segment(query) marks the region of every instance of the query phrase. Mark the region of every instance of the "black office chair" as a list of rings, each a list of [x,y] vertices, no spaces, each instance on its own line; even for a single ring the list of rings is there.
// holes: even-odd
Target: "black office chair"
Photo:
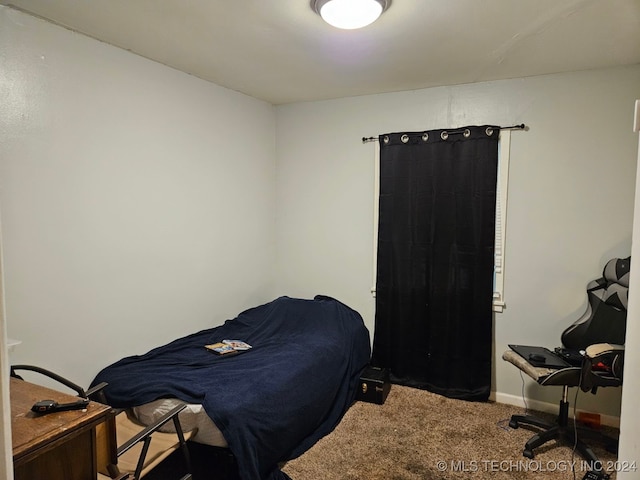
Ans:
[[[568,420],[569,407],[568,394],[570,387],[577,387],[595,394],[599,387],[622,386],[622,377],[630,265],[631,257],[623,259],[614,258],[605,265],[602,277],[589,283],[587,287],[588,307],[585,313],[561,334],[563,348],[556,349],[559,355],[575,365],[557,369],[533,366],[528,360],[510,350],[503,354],[503,359],[513,364],[529,375],[541,385],[563,386],[558,417],[554,423],[531,415],[513,415],[509,423],[512,428],[527,425],[542,429],[526,442],[523,452],[524,457],[534,458],[534,449],[552,440],[557,440],[571,446],[575,444],[578,451],[587,461],[596,466],[601,465],[597,457],[583,439],[600,439],[610,452],[617,452],[617,440],[585,426],[578,425],[576,430]]]
[[[190,457],[186,441],[194,435],[196,431],[183,432],[178,415],[187,405],[182,404],[173,408],[150,425],[142,425],[130,416],[126,410],[113,410],[115,429],[101,431],[98,441],[105,452],[105,460],[104,471],[97,474],[99,479],[138,480],[143,477],[176,450],[182,450],[187,473],[180,480],[192,480]],[[51,371],[37,366],[27,365],[12,365],[9,374],[16,379],[25,380],[16,372],[21,371],[30,371],[49,377],[76,392],[77,396],[83,399],[90,399],[106,404],[102,391],[107,384],[103,382],[86,391],[81,387],[67,379]],[[159,430],[169,421],[173,421],[175,433],[168,433]]]

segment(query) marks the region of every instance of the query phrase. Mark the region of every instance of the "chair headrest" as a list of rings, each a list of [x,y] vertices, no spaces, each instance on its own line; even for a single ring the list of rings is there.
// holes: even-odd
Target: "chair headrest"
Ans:
[[[603,270],[603,278],[608,282],[620,284],[625,287],[629,287],[631,257],[630,256],[626,258],[614,258],[608,261]]]
[[[606,282],[606,286],[601,299],[606,303],[620,309],[626,310],[628,302],[628,291],[630,271],[631,256],[623,259],[618,258],[614,258],[608,261],[603,270],[603,277]]]

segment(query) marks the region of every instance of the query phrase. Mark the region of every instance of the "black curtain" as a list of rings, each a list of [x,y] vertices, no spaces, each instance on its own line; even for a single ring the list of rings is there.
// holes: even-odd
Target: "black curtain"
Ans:
[[[436,130],[416,133],[393,133],[380,136],[380,183],[375,326],[372,365],[389,368],[392,382],[428,390],[448,397],[479,401],[486,400],[490,394],[492,351],[492,309],[495,219],[499,126],[471,126],[453,131]]]

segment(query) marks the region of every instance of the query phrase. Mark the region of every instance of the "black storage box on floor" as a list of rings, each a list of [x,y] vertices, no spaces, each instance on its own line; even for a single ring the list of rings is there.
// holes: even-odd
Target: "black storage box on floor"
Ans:
[[[367,366],[361,375],[360,379],[360,383],[356,400],[383,405],[391,388],[388,371],[387,369],[378,367]]]

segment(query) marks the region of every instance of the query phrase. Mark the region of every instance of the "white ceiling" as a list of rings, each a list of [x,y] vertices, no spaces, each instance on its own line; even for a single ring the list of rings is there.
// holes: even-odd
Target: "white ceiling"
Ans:
[[[4,5],[11,5],[69,28],[220,85],[275,104],[327,99],[588,69],[640,64],[640,0],[392,0],[391,6],[376,23],[357,31],[338,30],[324,23],[311,8],[309,0],[0,0]]]

